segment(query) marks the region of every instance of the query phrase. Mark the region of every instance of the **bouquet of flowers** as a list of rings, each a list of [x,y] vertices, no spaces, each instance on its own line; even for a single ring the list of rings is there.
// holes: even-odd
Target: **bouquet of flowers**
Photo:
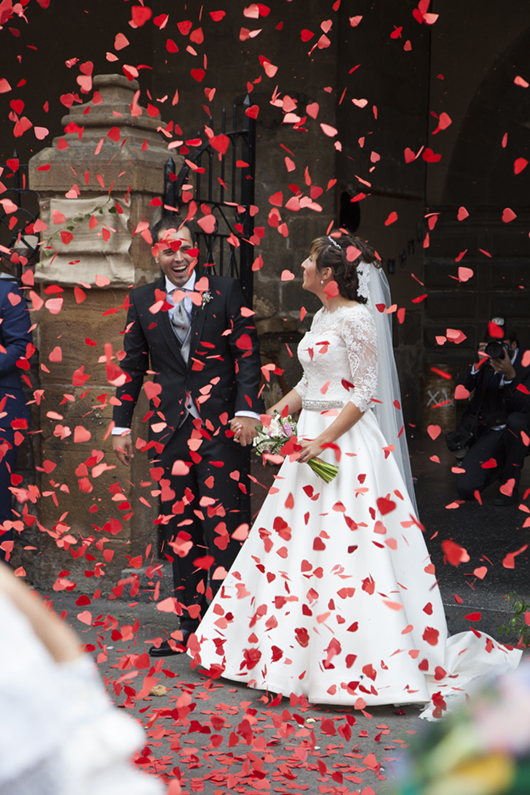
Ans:
[[[398,770],[398,784],[393,791],[401,795],[502,795],[522,795],[530,791],[530,664],[524,663],[518,668],[497,679],[491,678],[452,714],[437,723],[431,723],[416,737],[408,755],[402,760]]]
[[[267,426],[263,424],[258,428],[258,432],[253,442],[255,453],[267,460],[274,460],[272,456],[280,456],[299,451],[302,448],[296,446],[297,438],[297,422],[289,415],[283,417],[277,411]],[[306,462],[316,474],[326,482],[332,481],[338,472],[338,467],[315,457]]]

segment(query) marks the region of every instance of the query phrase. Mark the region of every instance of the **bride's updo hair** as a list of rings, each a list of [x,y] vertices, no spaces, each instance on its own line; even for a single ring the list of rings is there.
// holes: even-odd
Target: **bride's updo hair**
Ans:
[[[354,300],[360,303],[366,303],[366,298],[358,294],[359,281],[357,271],[357,266],[361,260],[367,263],[372,263],[377,267],[382,267],[373,250],[369,244],[357,237],[339,232],[331,232],[331,235],[317,238],[311,243],[309,254],[315,258],[317,270],[321,272],[328,267],[332,269],[334,279],[337,283],[340,295],[349,300]],[[353,248],[361,252],[350,262],[348,256]]]

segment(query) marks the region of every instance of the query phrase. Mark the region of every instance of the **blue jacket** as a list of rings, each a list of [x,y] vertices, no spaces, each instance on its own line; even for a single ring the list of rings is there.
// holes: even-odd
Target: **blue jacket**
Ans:
[[[16,282],[0,278],[0,389],[22,390],[22,384],[20,376],[21,370],[15,364],[20,358],[25,357],[27,344],[33,341],[30,330],[31,322],[26,302]]]

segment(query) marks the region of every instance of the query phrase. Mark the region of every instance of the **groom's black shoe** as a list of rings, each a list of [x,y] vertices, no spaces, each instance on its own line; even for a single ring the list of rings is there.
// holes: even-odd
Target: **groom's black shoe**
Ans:
[[[178,655],[186,652],[188,640],[193,631],[189,630],[181,630],[182,636],[183,636],[181,641],[171,641],[175,644],[175,648],[172,648],[167,640],[163,641],[159,647],[151,646],[148,652],[150,657],[162,657]]]
[[[518,489],[514,489],[511,495],[505,494],[499,491],[498,495],[493,499],[493,505],[499,507],[503,507],[513,505],[519,503],[519,493]]]

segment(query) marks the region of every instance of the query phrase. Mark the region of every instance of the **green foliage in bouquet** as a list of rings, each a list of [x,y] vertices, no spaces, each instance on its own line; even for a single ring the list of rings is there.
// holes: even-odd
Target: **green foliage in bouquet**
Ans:
[[[522,597],[515,592],[509,592],[504,598],[513,611],[513,616],[507,623],[500,626],[498,631],[503,635],[516,635],[522,646],[526,648],[530,647],[530,626],[527,622],[530,618],[530,604]]]
[[[253,445],[256,455],[264,457],[266,461],[268,456],[285,455],[284,448],[291,439],[296,443],[297,431],[297,423],[290,415],[281,416],[276,410],[270,424],[257,426],[257,435],[254,440]],[[315,457],[307,462],[310,468],[322,479],[328,483],[334,479],[338,472],[338,467],[332,464],[323,461],[319,458]]]

